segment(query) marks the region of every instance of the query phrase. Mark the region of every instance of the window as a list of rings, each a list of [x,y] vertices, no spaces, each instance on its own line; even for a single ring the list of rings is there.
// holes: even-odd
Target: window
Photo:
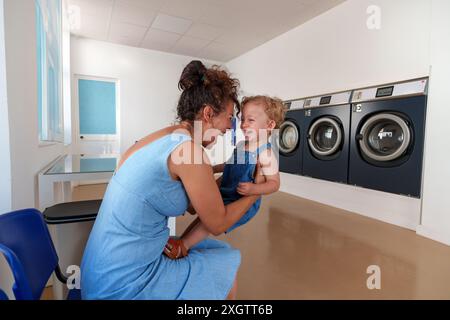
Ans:
[[[63,142],[64,137],[62,91],[62,48],[61,44],[62,40],[62,24],[61,1],[35,0],[36,14],[37,46],[37,64],[38,86],[38,117],[39,141]]]

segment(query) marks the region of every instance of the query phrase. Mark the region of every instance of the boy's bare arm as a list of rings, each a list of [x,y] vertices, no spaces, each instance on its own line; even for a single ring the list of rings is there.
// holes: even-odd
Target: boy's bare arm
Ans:
[[[279,190],[280,182],[279,177],[278,175],[275,175],[271,176],[265,176],[266,180],[266,182],[258,184],[253,183],[250,192],[248,195],[252,194],[253,195],[267,195],[275,192]]]
[[[278,169],[278,163],[272,151],[266,150],[260,155],[257,167],[260,169],[256,171],[255,183],[248,182],[240,183],[237,189],[237,192],[242,195],[265,195],[273,193],[279,190],[280,184],[280,177]],[[259,177],[260,181],[256,181]],[[261,175],[264,179],[262,181]]]

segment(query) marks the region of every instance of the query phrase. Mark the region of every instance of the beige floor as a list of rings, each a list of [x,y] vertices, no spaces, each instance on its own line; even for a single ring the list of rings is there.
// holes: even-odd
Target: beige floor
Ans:
[[[228,235],[220,236],[242,252],[242,262],[238,277],[238,299],[450,299],[450,247],[438,243],[416,235],[415,232],[364,217],[359,215],[279,192],[264,198],[261,210],[251,222]],[[75,188],[74,199],[90,199],[103,196],[104,185],[92,185]],[[381,273],[381,290],[368,290],[367,285],[367,268],[372,265],[380,266]],[[177,219],[177,233],[181,233],[193,218],[189,214]],[[47,298],[51,298],[51,294],[47,292]]]

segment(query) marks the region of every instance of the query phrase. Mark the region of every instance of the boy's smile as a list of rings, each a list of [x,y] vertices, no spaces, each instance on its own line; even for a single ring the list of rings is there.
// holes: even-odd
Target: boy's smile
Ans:
[[[251,103],[247,103],[243,109],[243,112],[241,120],[241,128],[244,134],[246,141],[254,141],[258,139],[260,130],[265,130],[272,129],[270,126],[270,120],[266,113],[263,105],[249,102]]]

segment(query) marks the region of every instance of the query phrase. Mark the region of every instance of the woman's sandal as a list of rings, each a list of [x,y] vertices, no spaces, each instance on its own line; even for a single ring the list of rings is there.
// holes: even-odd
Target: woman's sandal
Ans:
[[[184,245],[182,239],[178,239],[170,238],[169,239],[164,249],[164,254],[171,259],[179,259],[187,256],[188,255],[188,251]]]

